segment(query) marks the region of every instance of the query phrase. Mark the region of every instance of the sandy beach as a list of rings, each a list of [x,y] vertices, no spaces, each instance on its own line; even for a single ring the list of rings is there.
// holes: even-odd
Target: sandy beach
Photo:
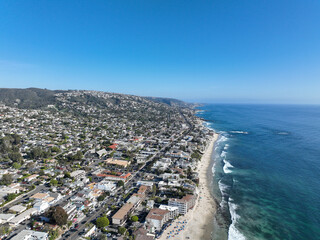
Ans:
[[[199,186],[197,190],[198,197],[195,205],[193,209],[188,212],[185,216],[181,216],[173,222],[171,226],[167,228],[159,239],[162,240],[169,239],[180,240],[185,239],[198,240],[207,240],[211,239],[212,223],[214,215],[216,211],[216,206],[209,189],[211,179],[208,179],[207,175],[208,167],[210,166],[211,158],[213,151],[213,147],[218,137],[218,134],[214,134],[207,147],[204,153],[198,166],[197,171],[199,174]],[[173,234],[173,232],[177,232],[178,229],[179,234]],[[171,238],[167,238],[170,234]]]

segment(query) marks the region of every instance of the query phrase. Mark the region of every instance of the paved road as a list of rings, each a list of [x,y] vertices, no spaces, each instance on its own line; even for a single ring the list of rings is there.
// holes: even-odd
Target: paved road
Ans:
[[[28,198],[37,193],[47,188],[43,185],[41,185],[37,186],[34,190],[27,192],[29,193],[23,194],[19,196],[13,201],[4,206],[5,207],[0,208],[1,213],[2,212],[5,212],[11,207],[20,203],[26,198]]]

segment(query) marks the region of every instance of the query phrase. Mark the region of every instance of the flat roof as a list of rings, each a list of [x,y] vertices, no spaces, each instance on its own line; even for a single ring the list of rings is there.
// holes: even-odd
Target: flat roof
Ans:
[[[127,203],[125,204],[114,214],[112,218],[117,219],[124,219],[124,218],[128,213],[129,212],[130,212],[134,205],[130,203]]]

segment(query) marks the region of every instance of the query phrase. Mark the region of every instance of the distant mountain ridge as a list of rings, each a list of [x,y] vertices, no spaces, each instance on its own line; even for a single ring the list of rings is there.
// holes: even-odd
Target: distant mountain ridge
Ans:
[[[54,105],[57,103],[57,99],[56,94],[60,93],[77,92],[86,90],[52,90],[36,88],[28,88],[24,89],[14,88],[0,88],[0,102],[1,102],[9,106],[16,106],[20,108],[30,108],[30,109],[47,107],[49,105]],[[192,108],[193,104],[186,103],[180,100],[176,99],[169,98],[151,97],[140,97],[154,102],[161,103],[168,105],[172,107],[177,107]],[[119,97],[118,98],[124,97],[130,95],[124,94],[109,93],[114,94],[115,98]],[[116,98],[115,103],[117,102]]]

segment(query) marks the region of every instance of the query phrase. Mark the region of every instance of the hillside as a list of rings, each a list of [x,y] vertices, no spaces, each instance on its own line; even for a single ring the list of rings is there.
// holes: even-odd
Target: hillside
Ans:
[[[84,92],[88,93],[97,91],[88,91],[66,90],[68,91],[60,90],[52,90],[35,88],[19,89],[0,88],[0,102],[1,102],[9,106],[15,106],[21,108],[33,109],[38,108],[43,108],[49,105],[56,105],[60,102],[57,98],[59,94],[66,94],[74,92]],[[192,107],[192,104],[186,103],[182,101],[175,99],[170,98],[148,97],[141,97],[129,95],[123,94],[108,93],[100,92],[96,93],[101,93],[100,96],[93,96],[89,97],[89,95],[84,96],[80,97],[72,97],[71,101],[86,103],[94,102],[99,105],[104,106],[108,105],[108,103],[112,103],[117,104],[121,102],[121,98],[127,98],[131,96],[131,98],[137,97],[136,98],[149,100],[158,103],[162,103],[174,107]],[[101,99],[102,94],[106,94],[112,96],[112,98],[105,99]]]

